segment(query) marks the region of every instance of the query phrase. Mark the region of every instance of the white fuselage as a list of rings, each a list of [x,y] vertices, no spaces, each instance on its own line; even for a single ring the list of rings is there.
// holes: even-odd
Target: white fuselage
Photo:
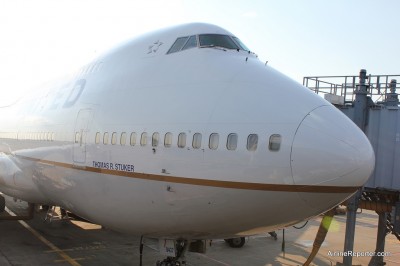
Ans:
[[[323,99],[258,60],[253,54],[243,50],[224,49],[219,47],[197,47],[172,53],[167,53],[177,38],[202,34],[232,34],[216,26],[204,24],[189,24],[149,34],[120,46],[91,63],[75,75],[31,93],[9,108],[0,108],[0,192],[31,202],[61,206],[82,217],[114,229],[144,236],[199,239],[253,234],[289,225],[319,214],[341,202],[357,190],[368,178],[374,166],[374,154],[366,137],[350,120]],[[270,147],[270,136],[277,136],[280,141],[279,151]],[[258,140],[255,148],[255,134]]]

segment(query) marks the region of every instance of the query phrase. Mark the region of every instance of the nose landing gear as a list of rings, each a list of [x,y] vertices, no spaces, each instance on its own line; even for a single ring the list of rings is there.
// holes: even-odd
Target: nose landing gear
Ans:
[[[1,194],[0,197],[0,213],[4,212],[5,210],[5,205],[6,207],[5,203],[5,199]]]
[[[177,266],[186,265],[185,255],[188,249],[189,245],[189,241],[187,240],[181,239],[183,240],[176,240],[175,249],[176,247],[176,257],[168,257],[162,261],[157,261],[156,266]]]
[[[224,239],[226,243],[228,243],[229,246],[233,248],[240,248],[244,246],[245,242],[245,238],[244,237],[240,237],[238,238]]]

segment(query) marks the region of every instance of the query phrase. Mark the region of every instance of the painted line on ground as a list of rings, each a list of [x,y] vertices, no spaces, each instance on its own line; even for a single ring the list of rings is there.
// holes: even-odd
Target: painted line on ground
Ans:
[[[81,266],[81,265],[56,246],[51,242],[44,237],[38,232],[30,226],[24,221],[22,220],[18,220],[19,223],[25,228],[29,231],[38,239],[59,255],[63,260],[74,266]],[[16,214],[6,207],[5,210],[12,216],[16,216]]]

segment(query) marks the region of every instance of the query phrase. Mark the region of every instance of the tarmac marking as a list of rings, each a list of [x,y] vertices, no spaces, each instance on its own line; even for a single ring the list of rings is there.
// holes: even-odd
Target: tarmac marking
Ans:
[[[55,260],[54,262],[59,263],[66,262],[64,261],[70,262],[65,259],[58,259],[60,260]],[[84,258],[77,258],[73,259],[76,263],[77,260],[87,260]],[[75,265],[79,265],[81,264],[77,264]]]
[[[230,266],[230,264],[227,264],[223,262],[216,259],[210,257],[204,254],[197,254],[212,261],[220,264],[226,266]]]
[[[51,242],[44,237],[34,229],[28,225],[25,221],[21,220],[17,221],[25,228],[29,231],[37,238],[55,252],[61,257],[63,258],[63,261],[65,261],[74,266],[82,266],[74,259],[73,259],[64,252],[57,247]],[[6,207],[5,209],[11,216],[15,216],[17,215]]]

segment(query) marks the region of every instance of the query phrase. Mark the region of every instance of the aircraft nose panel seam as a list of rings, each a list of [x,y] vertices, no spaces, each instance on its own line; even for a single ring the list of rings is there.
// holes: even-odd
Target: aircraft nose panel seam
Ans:
[[[292,161],[293,163],[293,145],[297,135],[299,129],[303,122],[311,113],[312,112],[317,109],[324,106],[328,106],[326,105],[322,105],[313,109],[305,115],[298,125],[294,134],[294,136],[292,140],[290,154],[290,164],[291,172],[294,184],[295,184],[293,170]]]
[[[362,131],[350,120],[339,111],[332,106],[322,106],[309,112],[301,122],[295,133],[291,149],[290,162],[293,180],[296,185],[354,186],[362,186],[367,180],[373,167],[369,164],[373,164],[370,154],[373,153],[372,148]],[[310,199],[310,196],[299,194],[310,206],[318,206],[318,201],[316,198]],[[332,198],[332,205],[336,199]]]

